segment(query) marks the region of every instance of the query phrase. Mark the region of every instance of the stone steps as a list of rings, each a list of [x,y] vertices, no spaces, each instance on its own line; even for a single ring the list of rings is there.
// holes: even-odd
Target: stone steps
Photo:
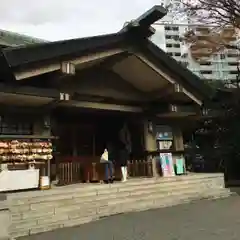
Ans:
[[[173,185],[162,186],[161,184],[152,185],[145,188],[141,188],[141,187],[134,191],[130,191],[126,189],[123,191],[113,192],[109,191],[101,194],[94,197],[94,203],[92,196],[88,196],[76,195],[72,198],[63,200],[44,201],[40,202],[30,201],[24,205],[22,204],[14,206],[11,209],[16,219],[19,215],[18,220],[22,215],[22,218],[25,218],[25,213],[27,209],[27,217],[31,218],[30,213],[33,212],[32,216],[33,218],[37,216],[35,213],[39,213],[39,215],[43,214],[44,217],[46,215],[41,210],[48,210],[48,212],[57,211],[63,211],[61,212],[67,211],[69,207],[71,210],[78,209],[80,205],[84,204],[86,207],[88,204],[97,206],[113,204],[119,201],[127,201],[133,198],[134,199],[140,198],[142,196],[150,196],[156,192],[160,194],[166,195],[166,196],[172,193],[177,192],[183,191],[189,188],[191,189],[196,186],[194,182],[194,186],[183,182]],[[198,187],[200,187],[203,189],[209,188],[208,183],[210,182],[207,180],[203,180],[198,183]],[[28,208],[26,209],[26,205]]]
[[[208,190],[199,194],[199,192],[195,190],[186,190],[183,192],[178,192],[174,194],[169,194],[168,196],[164,196],[160,194],[156,194],[152,196],[148,197],[144,197],[137,200],[128,201],[128,202],[127,206],[125,203],[126,208],[124,208],[124,210],[133,211],[134,209],[138,211],[139,209],[139,205],[141,205],[141,211],[149,209],[156,208],[166,207],[183,203],[190,202],[194,200],[203,199],[208,199],[218,197],[227,196],[231,195],[230,191],[222,190],[218,190],[212,191]]]
[[[137,181],[124,183],[116,183],[107,185],[101,184],[103,185],[91,186],[82,184],[80,188],[78,185],[75,189],[71,189],[73,188],[67,189],[62,188],[55,190],[34,192],[23,194],[10,195],[9,198],[11,200],[12,204],[17,206],[24,205],[30,203],[35,203],[48,202],[63,200],[70,200],[76,197],[91,197],[96,195],[100,195],[108,193],[130,191],[130,192],[134,191],[138,191],[140,189],[150,188],[152,186],[157,186],[162,189],[163,188],[173,187],[177,184],[178,186],[184,184],[197,184],[203,181],[211,182],[211,180],[216,181],[216,178],[210,178],[212,177],[205,178],[197,176],[198,177],[191,177],[188,176],[184,177],[179,177],[171,179],[172,178],[160,179],[144,179],[138,182]],[[64,189],[65,194],[62,194]]]
[[[19,233],[18,229],[22,231],[26,227],[30,229],[30,233],[32,234],[55,229],[61,227],[67,227],[77,225],[91,221],[96,220],[103,217],[115,214],[126,212],[144,210],[156,208],[166,207],[189,202],[199,199],[199,198],[204,199],[215,198],[217,193],[217,195],[223,197],[229,196],[230,193],[226,194],[226,192],[222,190],[211,192],[209,190],[199,196],[196,191],[189,190],[183,193],[179,193],[168,196],[164,196],[157,194],[150,197],[146,197],[133,201],[123,202],[120,204],[115,204],[111,206],[104,206],[94,209],[90,209],[83,214],[82,215],[82,211],[72,211],[68,212],[63,215],[59,214],[54,217],[50,218],[44,218],[36,220],[28,221],[18,224],[15,230]]]
[[[113,184],[106,185],[104,184],[77,184],[69,186],[59,187],[55,188],[50,191],[35,191],[20,193],[11,194],[10,193],[9,198],[27,199],[34,198],[38,199],[39,197],[56,196],[62,195],[62,191],[65,190],[64,191],[67,195],[72,194],[76,192],[86,192],[99,190],[109,188],[119,188],[124,186],[125,187],[135,187],[159,183],[168,183],[172,184],[176,182],[178,183],[182,181],[190,181],[188,182],[198,181],[204,179],[211,179],[215,180],[219,178],[221,182],[222,174],[200,174],[198,175],[193,175],[181,176],[165,178],[148,178],[136,179],[129,181],[126,183],[116,182]]]
[[[12,206],[17,205],[15,206],[20,206],[28,204],[40,204],[45,203],[47,204],[52,202],[56,204],[61,200],[65,202],[62,203],[67,204],[68,200],[76,199],[80,198],[85,201],[92,200],[92,196],[97,196],[97,199],[101,199],[101,197],[108,198],[111,194],[115,196],[116,194],[121,195],[128,196],[128,194],[138,193],[140,191],[147,192],[151,190],[151,189],[156,190],[156,189],[161,190],[169,190],[170,187],[173,190],[180,187],[185,185],[190,186],[194,185],[195,186],[200,184],[204,187],[210,186],[211,187],[214,182],[209,181],[209,179],[199,179],[201,180],[189,181],[181,181],[176,184],[175,182],[161,183],[156,182],[156,183],[145,185],[140,185],[132,187],[124,184],[119,188],[113,185],[109,188],[103,188],[99,190],[80,192],[76,191],[72,194],[63,195],[62,193],[56,194],[58,195],[48,196],[36,197],[32,198],[16,199],[12,199]]]
[[[118,183],[110,185],[84,185],[74,187],[63,187],[43,192],[34,192],[26,194],[17,194],[9,196],[9,201],[12,218],[12,225],[10,229],[12,237],[20,236],[42,232],[64,227],[73,226],[99,219],[106,216],[132,211],[138,211],[155,208],[170,206],[203,198],[226,197],[230,195],[230,192],[224,188],[223,175],[215,174],[206,175],[204,174],[198,174],[200,175],[176,177],[164,179],[140,179],[139,182],[135,181],[131,181],[124,183]]]
[[[22,203],[18,205],[12,205],[11,210],[15,218],[19,219],[29,217],[44,216],[46,215],[45,212],[49,213],[59,211],[59,208],[63,212],[69,208],[74,210],[75,209],[79,209],[79,206],[84,204],[86,206],[89,204],[97,207],[100,205],[111,204],[118,201],[126,201],[132,199],[139,198],[142,196],[149,196],[157,192],[165,196],[173,192],[179,192],[189,188],[191,189],[195,189],[196,184],[202,189],[208,189],[212,187],[212,182],[210,185],[208,180],[203,180],[200,182],[194,182],[192,183],[182,182],[176,185],[168,184],[166,186],[161,184],[150,185],[146,187],[142,188],[141,186],[135,189],[120,189],[120,191],[115,191],[111,192],[111,190],[105,191],[98,195],[88,194],[84,195],[80,195],[76,194],[71,197],[67,199],[62,199],[58,200],[54,198],[55,199],[44,201],[38,202],[29,200],[24,204]]]

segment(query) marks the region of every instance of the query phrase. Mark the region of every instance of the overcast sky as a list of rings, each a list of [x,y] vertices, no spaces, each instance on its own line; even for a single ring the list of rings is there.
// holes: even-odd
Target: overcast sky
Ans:
[[[125,21],[133,19],[137,17],[153,6],[160,3],[160,0],[1,0],[0,9],[0,29],[13,31],[48,40],[56,40],[65,39],[88,36],[109,33],[118,31],[123,25]]]

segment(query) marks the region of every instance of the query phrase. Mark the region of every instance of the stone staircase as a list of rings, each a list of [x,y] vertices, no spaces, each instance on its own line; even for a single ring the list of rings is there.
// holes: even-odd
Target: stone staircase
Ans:
[[[12,237],[16,237],[54,230],[58,228],[75,226],[105,217],[111,215],[127,212],[138,211],[175,205],[200,199],[208,199],[226,197],[232,193],[229,190],[224,188],[223,174],[198,174],[193,175],[153,179],[155,178],[130,180],[125,183],[116,183],[108,185],[102,184],[81,184],[56,188],[46,191],[37,191],[9,194],[8,199],[12,222],[10,229],[10,233]]]

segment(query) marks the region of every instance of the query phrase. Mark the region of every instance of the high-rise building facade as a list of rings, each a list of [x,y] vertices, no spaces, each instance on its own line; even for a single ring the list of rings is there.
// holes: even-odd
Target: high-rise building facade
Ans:
[[[238,73],[237,65],[240,60],[240,52],[234,49],[226,49],[222,51],[215,51],[210,56],[206,46],[206,42],[202,41],[202,45],[195,49],[191,48],[192,51],[181,39],[185,33],[193,29],[199,38],[204,40],[209,30],[209,26],[192,24],[192,22],[186,15],[182,14],[181,19],[173,17],[176,13],[173,11],[169,13],[162,21],[156,23],[152,26],[156,29],[156,33],[152,36],[151,40],[170,55],[204,80],[222,80],[229,82],[236,80]],[[233,29],[229,28],[225,30],[226,36],[227,40],[234,42],[236,41],[236,36],[229,34]],[[162,5],[175,4],[180,4],[178,0],[162,0]],[[176,6],[172,9],[176,8]]]

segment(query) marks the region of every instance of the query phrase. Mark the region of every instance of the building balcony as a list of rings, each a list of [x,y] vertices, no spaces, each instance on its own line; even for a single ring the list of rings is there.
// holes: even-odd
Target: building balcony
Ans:
[[[214,71],[215,70],[215,66],[211,65],[203,65],[199,64],[199,69],[201,70],[210,71]]]
[[[199,73],[200,78],[208,80],[214,79],[216,77],[215,74],[205,74]]]
[[[168,35],[177,36],[175,35],[179,36],[179,31],[167,30],[165,30],[165,35]]]
[[[175,56],[175,53],[180,53],[181,56],[181,48],[172,48],[174,47],[168,48],[167,46],[166,50],[167,48],[167,52],[170,52],[174,53]]]
[[[177,39],[166,39],[165,42],[166,40],[166,44],[177,44],[181,42]]]
[[[222,71],[237,71],[237,65],[235,66],[228,65],[224,66],[221,70]]]

